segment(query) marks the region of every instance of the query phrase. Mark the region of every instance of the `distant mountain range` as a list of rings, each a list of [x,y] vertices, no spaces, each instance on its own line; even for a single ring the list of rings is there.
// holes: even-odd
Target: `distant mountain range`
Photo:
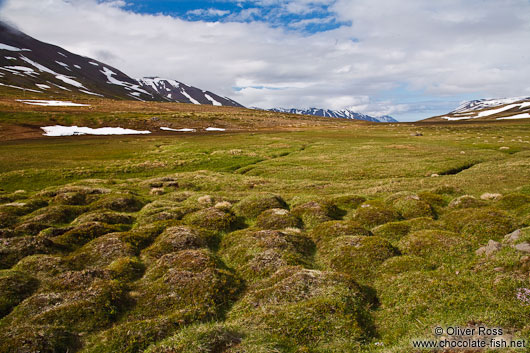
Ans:
[[[289,109],[283,108],[274,108],[272,109],[266,109],[269,111],[302,115],[311,115],[323,117],[337,118],[350,119],[361,120],[375,122],[399,122],[392,117],[387,115],[383,116],[375,117],[356,112],[352,110],[346,109],[335,110],[315,108],[303,109],[299,109],[293,108]]]
[[[526,119],[530,118],[530,97],[513,97],[511,98],[484,99],[468,101],[463,103],[454,110],[444,115],[432,117],[424,121],[461,121],[484,120],[509,120]]]
[[[71,97],[72,94],[119,99],[132,99],[146,101],[158,101],[242,107],[242,105],[226,97],[222,97],[211,92],[192,87],[177,81],[158,78],[144,78],[137,80],[130,77],[121,71],[97,60],[77,55],[57,46],[41,42],[15,29],[0,21],[0,87],[19,91],[23,90],[34,93],[42,93],[47,96],[66,96]]]

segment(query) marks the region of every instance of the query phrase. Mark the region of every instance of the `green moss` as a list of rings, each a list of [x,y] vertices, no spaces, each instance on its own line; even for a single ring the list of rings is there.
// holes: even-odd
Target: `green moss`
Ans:
[[[449,203],[448,207],[453,209],[474,208],[484,207],[488,205],[485,201],[478,199],[473,196],[469,195],[464,195],[454,199]]]
[[[293,214],[301,218],[305,226],[310,229],[321,223],[332,220],[337,219],[341,217],[343,213],[333,204],[327,201],[323,201],[319,202],[315,201],[312,201],[296,206],[292,211]]]
[[[188,353],[232,352],[237,347],[239,347],[245,336],[229,326],[221,324],[205,324],[203,325],[196,325],[185,329],[169,339],[154,345],[149,348],[146,352],[153,353],[171,352]]]
[[[50,255],[31,255],[33,256],[28,256],[19,261],[13,268],[13,270],[32,274],[35,277],[41,281],[45,281],[71,269],[67,260],[63,259],[63,257]]]
[[[193,212],[197,211],[199,208],[196,206],[187,205],[185,206],[181,206],[177,203],[172,201],[164,200],[158,200],[160,201],[155,201],[145,206],[141,211],[138,216],[138,222],[141,224],[146,224],[158,221],[169,220],[180,220],[186,215]]]
[[[136,218],[128,214],[112,212],[104,211],[95,211],[83,214],[74,220],[73,224],[81,224],[91,222],[99,222],[109,224],[132,224]]]
[[[203,320],[216,317],[222,314],[235,298],[241,287],[240,283],[230,271],[216,265],[221,262],[209,251],[205,249],[189,250],[169,253],[159,258],[149,266],[144,277],[135,285],[136,300],[137,304],[131,313],[132,317],[139,319],[146,319],[168,314],[184,313],[194,320]]]
[[[38,287],[38,280],[24,273],[11,270],[0,270],[0,318],[8,314],[12,308],[19,304],[23,300],[31,295]]]
[[[88,288],[82,291],[51,292],[35,294],[20,304],[5,318],[3,323],[11,326],[23,324],[30,322],[36,325],[47,325],[67,327],[75,332],[84,332],[107,327],[116,320],[126,300],[126,292],[124,287],[115,281],[97,281]]]
[[[437,207],[443,207],[447,206],[448,203],[446,199],[442,196],[438,194],[432,192],[426,191],[424,191],[417,194],[422,201],[426,202],[434,208]]]
[[[105,209],[120,212],[136,212],[140,210],[145,205],[145,201],[133,195],[126,195],[115,194],[106,196],[95,202],[90,205],[91,210],[98,210]]]
[[[267,279],[257,283],[248,290],[246,295],[233,307],[228,316],[228,321],[249,329],[257,330],[278,336],[293,339],[299,347],[308,350],[329,347],[334,345],[338,341],[354,343],[371,334],[371,323],[365,299],[358,285],[347,276],[336,273],[315,271],[292,267],[285,267]]]
[[[159,235],[169,226],[174,224],[172,222],[164,221],[159,221],[146,225],[135,228],[130,231],[119,234],[121,239],[135,250],[135,252],[139,254],[141,250],[150,245],[156,238]]]
[[[52,241],[46,238],[40,237],[25,236],[23,237],[17,237],[0,239],[0,269],[5,268],[9,268],[25,257],[30,255],[39,254],[50,254],[58,251],[58,249]]]
[[[411,226],[402,220],[398,222],[390,222],[376,227],[372,229],[373,234],[386,239],[393,243],[399,240],[406,235],[411,231]]]
[[[263,211],[256,219],[256,227],[264,229],[271,229],[278,230],[288,228],[298,228],[302,226],[302,223],[300,219],[289,212],[288,210],[275,208]]]
[[[335,239],[324,245],[319,251],[319,261],[331,269],[349,274],[356,280],[365,280],[371,278],[379,265],[389,258],[394,256],[399,255],[399,251],[391,245],[391,243],[381,237],[373,236],[369,237],[363,236],[344,236]]]
[[[30,326],[18,326],[0,333],[0,352],[27,352],[58,353],[67,353],[77,351],[81,346],[80,340],[79,336],[69,331],[63,327],[59,327],[47,325],[34,325]]]
[[[227,263],[238,271],[244,279],[250,282],[269,276],[283,266],[292,265],[301,265],[310,266],[310,256],[314,248],[313,242],[306,236],[295,233],[291,233],[274,230],[249,230],[233,232],[225,235],[221,242],[220,253]]]
[[[379,266],[378,271],[379,274],[395,275],[406,272],[415,271],[424,271],[433,270],[435,267],[423,258],[416,256],[403,255],[405,256],[399,256],[393,257],[388,259]]]
[[[339,208],[343,210],[349,211],[355,209],[359,206],[364,202],[366,201],[366,198],[362,196],[356,195],[340,195],[342,196],[335,197],[330,201]]]
[[[124,353],[141,353],[153,343],[161,340],[172,334],[182,323],[182,319],[163,317],[147,320],[127,322],[117,325],[90,338],[88,343],[81,352],[84,353],[113,353],[117,352]]]
[[[505,235],[516,229],[516,221],[506,213],[492,208],[485,208],[457,210],[446,214],[441,218],[447,229],[452,231],[461,233],[465,236],[479,243],[486,243],[489,239],[500,240]]]
[[[500,200],[495,203],[496,207],[505,210],[514,210],[523,206],[530,204],[530,196],[528,195],[517,193],[508,194],[503,196]]]
[[[35,211],[41,208],[48,206],[48,204],[46,201],[39,199],[34,199],[30,200],[21,201],[0,205],[0,212],[10,215],[17,216],[23,216]]]
[[[394,201],[393,204],[394,208],[400,213],[403,218],[408,219],[422,217],[434,217],[434,213],[432,208],[426,201],[422,201],[417,195],[402,197]]]
[[[213,207],[205,209],[186,215],[183,220],[184,223],[195,226],[211,230],[223,231],[227,231],[231,229],[234,225],[236,221],[236,217],[232,213],[228,212]]]
[[[121,233],[109,233],[93,240],[83,246],[74,252],[68,257],[73,267],[79,269],[90,268],[97,269],[101,269],[106,267],[119,258],[126,257],[134,257],[136,253],[132,247],[121,239]]]
[[[384,238],[394,243],[398,241],[406,235],[412,231],[428,229],[442,229],[442,226],[439,222],[427,217],[421,217],[417,218],[395,222],[390,222],[376,227],[371,230],[376,235]]]
[[[87,199],[85,194],[84,193],[76,192],[67,192],[63,193],[60,193],[55,196],[53,200],[54,203],[66,205],[86,205],[87,203]]]
[[[433,189],[432,192],[436,194],[443,195],[460,195],[464,193],[464,191],[460,188],[455,186],[447,185],[442,185]]]
[[[198,228],[187,226],[173,226],[165,229],[151,246],[142,251],[142,255],[148,259],[155,259],[172,252],[183,250],[203,248],[216,243],[216,237],[213,232]]]
[[[90,241],[105,234],[119,231],[123,231],[125,227],[121,227],[114,225],[110,225],[98,222],[90,222],[88,223],[81,224],[63,234],[58,236],[53,239],[54,243],[55,243],[69,249],[74,249],[85,244]]]
[[[8,212],[0,212],[0,228],[5,228],[10,227],[17,223],[17,218],[15,215],[7,213]]]
[[[140,278],[143,274],[145,270],[145,266],[138,258],[134,257],[124,257],[114,260],[107,268],[111,273],[112,278],[122,281],[127,282],[133,281]]]
[[[399,243],[399,249],[405,254],[423,257],[433,262],[438,263],[460,261],[465,254],[470,252],[471,248],[471,244],[462,236],[456,233],[438,230],[422,230],[411,233],[403,238]]]
[[[264,194],[254,194],[246,197],[234,205],[233,210],[237,216],[252,219],[256,218],[259,214],[268,209],[279,208],[287,208],[287,205],[283,199],[278,195],[272,194],[262,193]]]
[[[369,228],[375,227],[375,226],[394,221],[400,220],[401,218],[398,212],[391,206],[379,201],[369,201],[362,204],[356,211],[353,216],[353,220],[358,222]]]
[[[341,236],[369,236],[373,234],[364,228],[360,223],[354,221],[350,221],[328,221],[320,224],[315,227],[311,232],[311,238],[318,244],[328,241]]]
[[[48,225],[61,224],[69,223],[81,214],[85,212],[85,208],[80,206],[59,205],[57,206],[50,206],[39,210],[27,216],[26,219],[28,222],[44,224]]]

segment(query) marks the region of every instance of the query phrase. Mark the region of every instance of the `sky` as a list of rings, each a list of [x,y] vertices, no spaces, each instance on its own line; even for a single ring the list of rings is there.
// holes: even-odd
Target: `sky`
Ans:
[[[446,113],[465,101],[473,99],[521,96],[530,96],[530,0],[184,0],[0,0],[0,18],[37,39],[58,45],[70,51],[97,59],[115,67],[135,78],[156,76],[173,79],[231,98],[249,107],[262,107],[350,109],[375,116],[391,115],[401,121],[412,121]]]

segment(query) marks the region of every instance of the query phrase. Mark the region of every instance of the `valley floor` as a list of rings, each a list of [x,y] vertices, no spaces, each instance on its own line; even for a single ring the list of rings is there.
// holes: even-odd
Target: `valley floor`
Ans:
[[[3,140],[0,150],[0,352],[414,352],[414,340],[458,339],[448,334],[447,327],[503,329],[502,335],[474,335],[474,339],[530,340],[530,125],[521,123],[431,124],[367,124],[351,122],[310,120],[305,127],[285,115],[285,130],[272,132],[267,123],[221,134],[160,134],[148,136],[80,136]],[[0,123],[9,128],[25,127],[13,118],[24,116],[32,129],[45,122],[106,124],[105,114],[80,115],[29,108],[24,111],[4,107]],[[111,118],[122,121],[131,113],[113,113]],[[201,116],[197,125],[212,125]],[[433,334],[436,327],[444,329],[441,337]],[[150,121],[148,111],[137,120]]]

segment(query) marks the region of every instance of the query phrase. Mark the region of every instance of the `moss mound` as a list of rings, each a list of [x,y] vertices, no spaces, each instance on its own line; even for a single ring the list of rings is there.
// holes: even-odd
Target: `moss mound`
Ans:
[[[9,270],[0,270],[0,318],[8,314],[12,308],[19,304],[23,300],[31,295],[38,287],[38,280],[28,275],[21,272]]]
[[[255,226],[264,229],[269,229],[278,230],[288,228],[298,228],[302,226],[302,223],[300,219],[289,212],[288,210],[284,209],[275,208],[273,209],[265,210],[257,217]]]
[[[405,254],[423,257],[431,261],[438,263],[453,261],[457,257],[463,256],[466,253],[470,252],[471,248],[471,244],[465,238],[458,234],[451,232],[436,230],[422,230],[411,233],[403,238],[399,243],[399,249]]]
[[[13,270],[27,273],[31,273],[33,277],[37,278],[40,282],[46,281],[55,277],[59,274],[67,271],[71,269],[68,261],[59,256],[47,255],[31,255],[33,256],[28,256],[19,261],[13,268]]]
[[[312,228],[319,224],[324,222],[333,220],[338,219],[342,216],[342,213],[336,206],[329,202],[325,201],[319,202],[315,201],[312,201],[296,206],[292,211],[293,214],[301,218],[304,224],[308,228]]]
[[[203,248],[214,243],[216,240],[215,236],[212,232],[205,230],[187,226],[175,226],[165,229],[151,246],[142,251],[142,255],[148,259],[156,259],[166,254],[182,250]]]
[[[244,230],[227,234],[222,240],[220,249],[220,253],[227,263],[238,271],[244,279],[251,282],[268,276],[276,271],[280,268],[287,265],[310,265],[309,257],[314,248],[313,242],[307,237],[299,234],[283,232],[275,230]]]
[[[61,193],[56,195],[53,200],[54,203],[66,205],[86,205],[88,202],[86,195],[86,194],[78,192],[64,192],[66,193]]]
[[[268,209],[281,208],[287,208],[287,204],[285,202],[280,196],[273,194],[255,194],[246,197],[234,205],[233,210],[237,216],[252,219],[256,218],[259,214]]]
[[[136,212],[142,209],[145,204],[145,201],[133,195],[108,195],[95,202],[90,205],[90,209],[97,210],[105,209],[120,212]]]
[[[146,224],[158,221],[171,220],[180,220],[186,215],[196,211],[200,208],[190,205],[182,206],[175,202],[167,200],[159,200],[148,204],[142,209],[138,216],[138,222],[141,224]]]
[[[124,287],[115,281],[96,281],[89,287],[81,291],[51,292],[35,294],[22,302],[8,315],[4,318],[3,323],[10,326],[17,325],[22,325],[28,322],[37,325],[47,325],[67,327],[74,332],[84,332],[104,328],[114,322],[118,316],[125,302],[126,294]]]
[[[393,243],[398,241],[406,235],[413,231],[427,229],[441,229],[442,227],[439,223],[431,218],[424,217],[420,217],[407,220],[395,222],[390,222],[376,227],[372,229],[373,234],[379,236],[388,240]]]
[[[457,210],[444,215],[441,219],[447,229],[464,235],[470,238],[476,242],[483,243],[491,239],[499,241],[505,235],[516,229],[516,221],[505,212],[491,208],[480,208],[478,209],[469,209]]]
[[[364,228],[360,223],[353,221],[347,221],[329,221],[322,223],[318,225],[312,230],[310,234],[315,243],[318,244],[328,241],[341,236],[369,236],[373,234]]]
[[[362,196],[356,195],[340,195],[342,196],[335,197],[330,201],[339,208],[347,211],[355,209],[359,206],[366,201],[366,198]]]
[[[485,201],[478,199],[473,196],[469,195],[464,195],[454,199],[449,203],[448,207],[454,209],[473,208],[484,207],[488,205]]]
[[[433,189],[432,192],[436,194],[443,195],[460,195],[464,193],[464,191],[460,188],[455,186],[447,185],[442,185]]]
[[[91,241],[70,255],[70,261],[75,268],[81,269],[86,268],[101,269],[110,265],[113,261],[123,257],[134,257],[136,254],[135,249],[121,239],[121,233],[110,233]]]
[[[48,206],[48,204],[46,201],[39,199],[35,199],[31,200],[19,201],[6,204],[0,205],[0,212],[10,215],[17,216],[23,216],[35,211],[41,208]]]
[[[523,206],[530,204],[530,196],[524,194],[516,193],[511,193],[513,194],[508,194],[504,196],[498,201],[494,204],[499,208],[505,210],[515,210]]]
[[[391,245],[391,243],[381,237],[373,236],[369,237],[363,236],[344,236],[335,239],[325,244],[320,250],[318,260],[330,268],[350,275],[357,280],[364,280],[372,277],[377,267],[389,258],[394,256],[399,255],[399,251]]]
[[[79,336],[69,331],[62,327],[58,327],[45,325],[35,325],[31,326],[19,326],[0,333],[0,352],[7,352],[21,353],[28,352],[51,353],[67,353],[76,351],[81,347]]]
[[[319,347],[324,348],[339,341],[357,342],[363,337],[370,334],[371,328],[371,323],[365,299],[358,285],[346,275],[336,273],[302,269],[298,267],[284,267],[269,278],[257,283],[248,290],[246,295],[235,305],[228,315],[228,321],[233,322],[243,327],[257,330],[281,337],[294,339],[300,349],[308,351]]]
[[[39,254],[50,254],[58,251],[58,249],[54,243],[49,239],[42,237],[24,236],[22,237],[17,237],[0,239],[0,269],[5,268],[9,268],[25,257],[30,255]]]
[[[173,320],[163,317],[154,319],[128,322],[117,325],[112,328],[94,336],[82,351],[84,353],[112,353],[116,352],[125,353],[141,353],[153,343],[162,340],[170,335],[180,326],[177,320]]]
[[[7,213],[8,212],[0,212],[0,228],[4,228],[11,227],[15,224],[17,223],[17,218],[15,215]]]
[[[417,195],[412,195],[399,198],[393,202],[394,208],[400,213],[403,218],[408,219],[422,217],[434,217],[434,213],[432,208],[427,202],[423,201]]]
[[[114,225],[109,225],[104,223],[96,222],[89,222],[87,223],[81,224],[63,234],[58,236],[53,239],[54,243],[58,244],[66,248],[73,249],[83,245],[92,240],[103,235],[114,232],[119,231],[124,229]]]
[[[369,228],[375,227],[375,226],[394,221],[400,220],[401,218],[398,212],[393,207],[386,204],[382,202],[374,201],[368,201],[359,206],[353,216],[353,220],[354,220]]]
[[[211,318],[218,317],[235,298],[241,287],[239,281],[227,270],[215,267],[218,261],[208,250],[201,249],[199,250],[187,250],[180,252],[167,254],[161,257],[148,268],[145,275],[138,283],[135,288],[136,298],[136,305],[131,314],[135,319],[147,319],[169,314],[184,313],[191,318],[199,321]],[[188,262],[195,257],[192,263]],[[154,301],[157,305],[153,306]]]
[[[428,203],[431,207],[435,208],[436,207],[443,207],[447,206],[448,203],[444,197],[438,194],[432,192],[426,191],[418,193],[418,197],[423,201]]]
[[[109,224],[131,224],[135,221],[134,217],[128,214],[104,211],[96,211],[83,214],[74,220],[73,224],[81,224],[91,222],[99,222]]]
[[[378,269],[378,273],[383,274],[391,275],[395,275],[406,272],[415,271],[422,271],[433,270],[435,267],[423,258],[416,256],[411,256],[406,255],[402,256],[396,256],[388,259],[384,262],[381,265]]]
[[[134,257],[122,257],[113,261],[107,268],[112,278],[118,280],[125,282],[133,281],[140,278],[143,274],[145,270],[145,266],[138,258]]]
[[[195,226],[211,230],[224,231],[230,230],[236,221],[236,217],[232,213],[224,211],[214,207],[209,208],[205,209],[186,215],[183,219],[184,223]]]
[[[32,223],[45,224],[47,225],[64,224],[68,223],[74,220],[76,217],[85,212],[85,208],[80,206],[58,205],[60,206],[50,206],[39,210],[33,213],[27,217],[27,221]]]
[[[174,225],[172,222],[163,221],[159,222],[156,222],[138,227],[126,232],[120,234],[120,238],[134,249],[139,254],[141,250],[152,244],[155,239],[169,226]]]
[[[247,350],[239,350],[244,339],[244,335],[239,332],[235,329],[223,324],[206,324],[202,325],[196,325],[185,329],[174,336],[149,348],[146,352],[153,353],[171,352],[192,353],[225,352],[244,352]]]

